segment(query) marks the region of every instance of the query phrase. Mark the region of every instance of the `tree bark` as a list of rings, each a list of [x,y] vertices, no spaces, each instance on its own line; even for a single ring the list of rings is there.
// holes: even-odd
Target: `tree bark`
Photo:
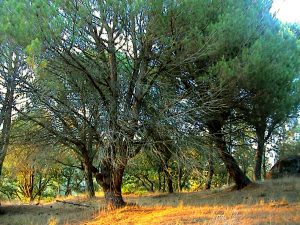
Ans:
[[[70,184],[71,184],[71,176],[70,176],[68,177],[67,178],[67,182],[66,187],[65,196],[67,196],[71,195],[72,192]]]
[[[225,164],[227,170],[234,181],[236,185],[237,189],[241,189],[245,187],[251,183],[250,179],[247,177],[239,167],[237,163],[233,157],[223,149],[223,151],[220,147],[218,151],[219,153],[221,158]]]
[[[208,190],[211,188],[212,179],[214,174],[213,163],[211,156],[209,156],[208,165],[208,173],[207,180],[205,185],[205,189]]]
[[[173,184],[172,176],[170,172],[168,171],[168,167],[169,166],[165,165],[164,172],[167,178],[168,193],[174,193]]]
[[[168,189],[168,193],[174,193],[173,186],[172,176],[171,175],[167,175],[167,179]]]
[[[175,151],[176,148],[174,147],[173,142],[170,137],[164,134],[159,133],[155,127],[154,124],[156,123],[154,123],[147,127],[148,133],[149,136],[153,138],[156,142],[156,148],[159,152],[159,158],[161,165],[161,169],[167,179],[168,191],[168,193],[172,193],[174,192],[173,185],[172,175],[169,170],[168,162],[172,156],[172,155]]]
[[[181,192],[182,190],[182,182],[183,172],[181,167],[179,165],[178,172],[178,191]]]
[[[217,150],[220,157],[224,163],[228,172],[234,181],[237,189],[241,189],[245,187],[251,183],[250,179],[245,175],[238,165],[236,161],[231,154],[227,151],[225,139],[224,141],[224,135],[222,132],[222,124],[218,121],[211,121],[208,126],[210,134],[211,134],[216,144]]]
[[[256,127],[257,145],[257,147],[255,157],[255,162],[254,175],[254,179],[257,181],[261,180],[262,166],[263,157],[264,153],[265,137],[265,129],[260,127]]]
[[[229,186],[231,182],[231,178],[229,172],[227,170],[227,175],[226,182],[228,186]]]
[[[266,166],[266,152],[264,149],[263,160],[263,166],[262,164],[263,169],[262,174],[263,172],[263,177],[265,180],[267,171]]]
[[[140,177],[136,175],[135,176],[142,184],[146,190],[150,192],[154,192],[154,184],[151,180],[146,177],[142,176],[144,177]]]
[[[92,171],[89,165],[85,170],[85,175],[86,187],[86,191],[89,198],[94,198],[95,196],[95,192],[93,180],[93,176]]]
[[[164,172],[163,175],[163,182],[162,191],[165,192],[166,192],[166,176]]]
[[[85,175],[86,189],[87,194],[89,198],[93,198],[95,197],[95,193],[93,179],[93,167],[92,160],[91,160],[87,151],[82,151],[83,155],[83,162],[82,162],[84,170]]]
[[[5,96],[5,99],[0,113],[0,121],[1,121],[0,125],[2,125],[2,129],[0,139],[0,175],[1,175],[3,163],[5,158],[9,142],[10,133],[11,125],[12,109],[14,100],[15,86],[16,88],[15,79],[16,74],[14,74],[8,79],[7,84],[7,88]]]
[[[162,187],[161,180],[161,173],[159,169],[158,174],[158,191],[161,191]]]
[[[96,175],[96,179],[99,185],[103,188],[106,205],[108,209],[114,209],[122,207],[126,205],[123,199],[121,191],[122,181],[123,176],[125,168],[125,164],[120,165],[112,167],[110,163],[104,163],[101,168],[101,173],[97,173]]]
[[[148,183],[149,188],[147,189],[151,192],[154,192],[154,182],[153,182],[146,176],[144,177],[145,179],[149,184]]]
[[[24,191],[23,192],[22,194],[27,198],[28,198],[31,203],[34,200],[33,195],[34,197],[33,193],[35,177],[34,166],[27,171],[23,173],[23,187],[20,189]]]

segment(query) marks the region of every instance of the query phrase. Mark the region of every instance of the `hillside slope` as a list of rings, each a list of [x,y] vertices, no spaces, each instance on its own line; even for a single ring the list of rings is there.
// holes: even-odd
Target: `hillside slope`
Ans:
[[[10,203],[3,204],[1,207],[5,213],[0,216],[0,225],[6,225],[31,224],[35,225],[75,224],[85,225],[108,224],[118,224],[122,225],[129,224],[149,225],[168,224],[250,224],[300,224],[300,178],[283,178],[285,179],[272,180],[252,185],[240,191],[231,191],[228,187],[227,189],[174,194],[169,195],[165,194],[151,194],[144,196],[126,195],[125,201],[135,203],[139,206],[121,208],[112,212],[103,210],[104,202],[101,196],[91,201],[81,197],[73,197],[64,200],[75,203],[74,202],[87,205],[78,206],[56,202],[48,203],[37,205],[18,205]]]

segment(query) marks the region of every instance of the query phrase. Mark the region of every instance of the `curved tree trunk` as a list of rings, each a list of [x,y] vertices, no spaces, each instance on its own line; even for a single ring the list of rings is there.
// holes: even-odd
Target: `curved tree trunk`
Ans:
[[[230,176],[234,181],[237,189],[241,189],[245,187],[251,183],[250,179],[245,175],[238,165],[236,161],[233,157],[227,150],[226,143],[224,139],[224,135],[222,132],[222,124],[218,121],[211,121],[208,126],[210,134],[211,134],[215,141],[218,153],[220,157],[224,163],[228,172]]]
[[[233,156],[226,152],[226,149],[224,149],[224,144],[219,143],[218,152],[222,160],[225,164],[227,170],[230,175],[230,176],[234,181],[236,185],[237,189],[241,189],[245,187],[251,183],[250,179],[245,175],[238,165],[236,161],[233,157]]]

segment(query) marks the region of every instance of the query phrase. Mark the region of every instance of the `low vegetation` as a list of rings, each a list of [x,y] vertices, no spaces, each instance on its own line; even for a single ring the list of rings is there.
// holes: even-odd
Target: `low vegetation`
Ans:
[[[83,197],[69,197],[65,199],[59,199],[68,202],[83,204],[82,206],[72,205],[58,202],[42,203],[38,205],[17,205],[10,202],[5,203],[1,206],[4,214],[0,216],[1,225],[14,225],[23,224],[42,225],[47,224],[51,225],[58,224],[64,225],[71,224],[85,225],[108,224],[181,224],[299,224],[300,218],[300,178],[282,178],[253,184],[242,190],[233,190],[229,187],[221,189],[186,193],[166,194],[155,193],[140,196],[134,195],[125,195],[124,199],[128,202],[137,204],[134,206],[129,206],[109,212],[103,208],[105,202],[100,193],[94,200],[88,200]]]
[[[74,0],[0,0],[0,191],[1,211],[0,224],[165,224],[274,224],[291,224],[299,222],[299,179],[285,179],[262,182],[268,177],[283,177],[287,175],[300,175],[299,160],[293,160],[291,156],[299,158],[300,140],[300,25],[281,22],[272,10],[272,0]]]

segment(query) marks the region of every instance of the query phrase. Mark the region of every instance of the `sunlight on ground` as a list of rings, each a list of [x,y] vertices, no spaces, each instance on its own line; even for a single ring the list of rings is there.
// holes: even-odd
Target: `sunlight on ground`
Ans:
[[[202,224],[206,225],[229,224],[260,224],[300,224],[300,178],[286,178],[282,179],[268,181],[257,184],[253,184],[246,188],[240,191],[232,191],[228,188],[219,190],[203,191],[188,193],[165,194],[157,193],[143,196],[131,195],[123,196],[126,202],[136,203],[139,206],[133,207],[127,207],[112,211],[108,211],[104,210],[104,201],[102,193],[97,193],[97,197],[91,201],[83,196],[63,197],[57,198],[60,200],[86,205],[89,207],[72,205],[59,202],[42,202],[38,205],[19,205],[15,203],[4,203],[2,207],[6,213],[0,216],[0,225],[22,225],[26,224],[39,225],[91,225],[102,224],[113,225],[118,224],[123,225],[127,224],[138,225],[159,225],[157,224],[171,225]]]
[[[300,204],[291,204],[284,202],[274,202],[272,203],[259,203],[255,205],[219,206],[207,206],[191,207],[187,206],[169,207],[130,207],[118,210],[113,213],[105,212],[101,212],[98,217],[91,221],[82,224],[90,225],[103,224],[138,224],[142,225],[153,224],[219,224],[296,224],[300,222]]]
[[[126,196],[127,202],[135,202],[140,207],[128,207],[111,212],[101,211],[94,220],[82,223],[86,225],[107,224],[118,224],[122,225],[129,224],[145,225],[172,224],[247,224],[300,224],[300,178],[295,179],[283,179],[270,181],[260,184],[254,184],[241,191],[217,190],[178,194],[166,195],[153,195],[141,197],[131,196]]]

